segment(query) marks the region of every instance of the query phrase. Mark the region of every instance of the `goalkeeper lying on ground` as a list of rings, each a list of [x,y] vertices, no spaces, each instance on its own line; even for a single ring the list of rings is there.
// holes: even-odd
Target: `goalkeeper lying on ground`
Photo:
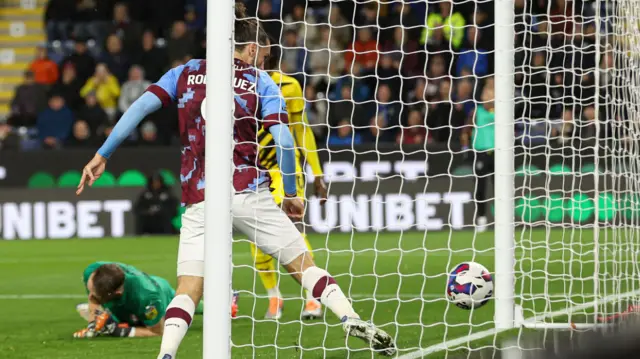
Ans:
[[[101,336],[132,337],[148,337],[162,335],[164,327],[163,319],[167,306],[175,295],[175,291],[167,281],[160,277],[148,275],[132,266],[120,263],[108,262],[96,262],[88,266],[83,273],[83,282],[88,294],[89,302],[77,306],[77,311],[90,324],[85,328],[73,334],[75,338],[83,338]],[[195,312],[202,314],[202,302]]]
[[[294,78],[275,71],[267,70],[273,80],[280,88],[286,103],[289,121],[289,126],[295,143],[297,196],[304,200],[306,183],[302,163],[302,155],[310,166],[315,177],[314,187],[316,196],[320,199],[322,205],[326,201],[327,193],[326,187],[323,181],[323,174],[318,155],[314,134],[310,128],[304,111],[305,103],[300,83]],[[278,286],[277,272],[274,259],[261,251],[252,243],[251,250],[256,268],[270,299],[269,307],[265,317],[269,319],[278,319],[282,316],[283,302]],[[259,144],[259,153],[260,165],[269,170],[272,194],[277,205],[281,204],[285,194],[282,176],[276,160],[276,145],[272,136],[268,130],[260,129],[257,135]],[[306,291],[306,305],[300,317],[307,319],[313,319],[322,317],[321,304],[314,298],[312,294]],[[277,45],[271,48],[271,54],[266,67],[270,69],[277,69],[280,58]],[[312,253],[312,249],[307,238],[304,228],[298,228],[303,236],[309,252]]]

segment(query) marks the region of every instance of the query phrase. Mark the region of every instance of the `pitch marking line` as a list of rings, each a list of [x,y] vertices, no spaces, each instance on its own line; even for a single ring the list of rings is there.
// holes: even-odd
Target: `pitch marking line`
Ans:
[[[422,349],[399,356],[395,359],[413,359],[422,358],[430,354],[450,349],[460,349],[461,345],[465,344],[499,334],[512,329],[490,329],[452,340],[451,340]],[[539,315],[531,318],[525,319],[527,321],[539,322],[551,318],[559,316],[566,315],[582,310],[593,307],[596,301],[574,306],[564,310],[561,310]],[[640,290],[636,290],[621,294],[608,296],[598,301],[598,305],[624,299],[640,295]]]

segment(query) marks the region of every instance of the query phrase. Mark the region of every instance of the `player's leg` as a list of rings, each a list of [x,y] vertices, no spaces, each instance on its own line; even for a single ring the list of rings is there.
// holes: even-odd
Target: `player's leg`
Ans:
[[[282,315],[283,303],[284,303],[278,287],[278,276],[276,272],[275,262],[273,258],[256,247],[254,243],[251,243],[251,253],[254,260],[254,264],[263,285],[269,296],[269,306],[265,315],[265,319],[279,319]]]
[[[157,359],[175,358],[179,346],[187,332],[196,310],[197,305],[202,298],[204,283],[204,201],[188,207],[182,217],[182,224],[178,255],[178,284],[175,297],[171,301],[167,308],[165,315],[165,322],[160,351]]]
[[[476,178],[476,186],[474,196],[476,202],[477,210],[476,231],[481,232],[485,232],[487,229],[487,224],[486,209],[487,205],[488,173],[488,168],[489,164],[487,161],[487,156],[485,152],[476,152],[476,162],[474,166],[474,170]]]
[[[360,338],[370,343],[374,348],[384,354],[395,354],[395,347],[392,339],[389,335],[372,324],[361,320],[337,283],[327,271],[316,266],[299,231],[275,203],[267,191],[234,195],[232,207],[234,227],[246,234],[260,249],[276,258],[303,287],[312,293],[313,297],[329,308],[343,323],[343,327],[348,335]]]
[[[322,307],[320,303],[313,295],[311,291],[305,289],[306,300],[305,307],[301,314],[302,319],[316,319],[322,317]],[[296,168],[297,194],[299,198],[306,199],[306,180],[302,166],[298,163]],[[304,227],[303,223],[297,223],[296,225],[303,238],[310,257],[313,261],[313,250],[308,238],[305,227]]]

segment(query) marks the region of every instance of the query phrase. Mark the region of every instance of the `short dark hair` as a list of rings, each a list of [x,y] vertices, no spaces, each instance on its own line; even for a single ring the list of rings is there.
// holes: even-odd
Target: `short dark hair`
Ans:
[[[265,65],[265,69],[268,71],[280,71],[281,57],[281,47],[279,44],[275,44],[270,46],[271,50],[270,51],[270,55],[267,59]],[[272,44],[274,43],[273,41]]]
[[[125,276],[124,270],[118,265],[114,263],[104,264],[97,268],[93,274],[93,284],[95,295],[97,296],[96,300],[101,304],[106,303],[116,298],[119,294],[116,293],[119,288],[124,284]]]
[[[241,3],[235,3],[235,13],[234,38],[236,45],[235,44],[236,49],[241,50],[249,43],[256,43],[261,46],[265,46],[269,44],[269,37],[264,29],[261,27],[256,19],[247,18],[246,9],[245,5]]]

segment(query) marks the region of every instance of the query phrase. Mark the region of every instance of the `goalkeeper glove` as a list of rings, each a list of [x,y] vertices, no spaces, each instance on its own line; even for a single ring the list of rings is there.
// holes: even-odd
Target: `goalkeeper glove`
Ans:
[[[135,333],[135,328],[129,327],[126,323],[120,324],[113,318],[109,312],[96,310],[95,315],[95,320],[89,323],[87,327],[73,334],[75,338],[90,338],[100,336],[129,337],[133,337]]]

